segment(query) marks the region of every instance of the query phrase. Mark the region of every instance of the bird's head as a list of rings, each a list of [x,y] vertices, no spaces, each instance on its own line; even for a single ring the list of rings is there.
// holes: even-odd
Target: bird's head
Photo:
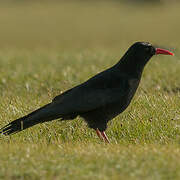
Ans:
[[[147,42],[136,42],[129,48],[125,55],[123,59],[126,61],[129,61],[128,64],[130,63],[131,65],[144,67],[144,66],[150,59],[153,55],[163,54],[166,55],[174,55],[174,54],[167,50],[159,48],[155,48],[154,46]]]
[[[167,50],[159,48],[155,48],[154,46],[147,42],[137,42],[135,43],[130,47],[128,51],[129,53],[130,54],[135,57],[135,58],[138,62],[143,64],[145,63],[146,64],[150,58],[154,55],[162,54],[167,55],[174,55],[174,54]]]

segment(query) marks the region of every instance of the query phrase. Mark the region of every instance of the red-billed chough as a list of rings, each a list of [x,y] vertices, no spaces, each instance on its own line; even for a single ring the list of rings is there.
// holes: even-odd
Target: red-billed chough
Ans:
[[[94,129],[99,137],[103,139],[106,142],[110,142],[109,141],[104,131],[106,130],[108,122],[126,109],[130,103],[134,95],[139,84],[144,67],[153,55],[160,54],[173,55],[173,53],[163,49],[153,47],[150,43],[142,42],[137,42],[132,45],[118,63],[106,70],[96,75],[85,82],[73,88],[66,91],[53,99],[52,102],[44,106],[25,116],[13,121],[1,129],[0,133],[7,135],[13,134],[23,130],[39,123],[43,123],[49,121],[60,118],[62,120],[68,120],[76,118],[78,115],[84,118],[87,123],[89,127]]]

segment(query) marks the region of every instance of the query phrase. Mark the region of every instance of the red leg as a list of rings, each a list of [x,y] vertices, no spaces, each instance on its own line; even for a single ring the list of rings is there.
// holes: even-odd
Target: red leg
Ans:
[[[109,140],[107,136],[103,130],[102,132],[100,131],[99,130],[97,127],[96,132],[98,136],[101,140],[104,140],[104,142],[109,143]]]
[[[110,142],[107,136],[103,130],[101,133],[101,134],[103,138],[106,143],[110,143]]]
[[[96,132],[98,137],[102,140],[103,138],[101,135],[101,133],[97,127]]]

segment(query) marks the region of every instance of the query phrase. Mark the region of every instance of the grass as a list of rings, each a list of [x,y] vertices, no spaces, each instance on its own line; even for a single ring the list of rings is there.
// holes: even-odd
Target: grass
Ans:
[[[9,2],[0,6],[1,15],[0,21],[3,25],[0,30],[1,47],[0,54],[0,96],[1,100],[0,111],[0,122],[2,126],[15,119],[26,114],[47,103],[56,95],[86,80],[92,76],[117,62],[126,50],[134,41],[145,40],[175,50],[175,57],[161,56],[153,57],[145,69],[140,86],[136,95],[128,109],[109,123],[107,133],[111,141],[109,145],[100,142],[93,130],[89,129],[83,120],[79,118],[73,121],[61,122],[57,121],[41,124],[15,135],[8,137],[0,136],[0,179],[130,179],[180,179],[180,109],[180,82],[179,78],[180,66],[179,56],[180,50],[178,35],[180,27],[177,22],[179,15],[179,4],[136,6],[127,5],[119,3],[87,3],[75,2],[67,3],[63,2],[59,3],[13,3]]]
[[[6,154],[3,158],[8,160],[1,164],[1,175],[2,179],[38,179],[42,178],[51,179],[90,179],[94,178],[99,179],[150,179],[174,179],[179,177],[179,172],[180,164],[178,160],[180,158],[179,151],[180,153],[179,147],[172,145],[159,146],[149,145],[130,145],[126,146],[118,144],[119,145],[109,145],[86,143],[80,143],[74,144],[70,143],[66,144],[61,144],[58,142],[50,145],[45,144],[39,148],[39,144],[21,144],[15,146],[14,143],[3,146],[7,149]],[[1,155],[4,149],[0,148]],[[88,148],[82,148],[82,146],[86,146]],[[10,161],[12,165],[8,165]]]

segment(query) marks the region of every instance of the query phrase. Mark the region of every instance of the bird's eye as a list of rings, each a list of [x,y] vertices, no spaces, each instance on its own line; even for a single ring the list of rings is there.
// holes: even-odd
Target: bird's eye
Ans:
[[[146,47],[145,50],[146,52],[150,52],[150,48],[148,47]]]

